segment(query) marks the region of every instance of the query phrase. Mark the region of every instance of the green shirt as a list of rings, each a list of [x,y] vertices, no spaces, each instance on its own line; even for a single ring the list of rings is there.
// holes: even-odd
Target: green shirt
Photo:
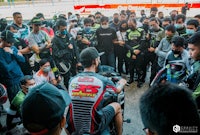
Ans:
[[[21,108],[20,110],[21,105],[23,102],[25,98],[26,95],[21,89],[14,98],[11,103],[10,109],[14,111],[17,111],[19,114],[21,112]]]
[[[200,74],[200,60],[198,61],[196,61],[192,66],[192,73],[194,73],[198,72],[198,74]],[[200,82],[197,82],[198,84],[197,88],[194,90],[193,94],[192,94],[194,98],[196,98],[200,96]],[[197,79],[196,77],[197,80],[199,76],[200,77],[200,75],[197,75]]]

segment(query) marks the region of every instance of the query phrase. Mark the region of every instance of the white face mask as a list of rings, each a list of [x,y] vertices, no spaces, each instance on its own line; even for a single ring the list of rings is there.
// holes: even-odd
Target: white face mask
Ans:
[[[36,84],[29,86],[28,89],[29,90],[36,86]]]
[[[102,25],[100,26],[104,29],[110,28],[109,27],[108,23],[107,25]]]

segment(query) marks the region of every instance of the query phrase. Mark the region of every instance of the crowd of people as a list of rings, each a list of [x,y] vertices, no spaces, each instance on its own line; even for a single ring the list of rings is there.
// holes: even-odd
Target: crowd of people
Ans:
[[[45,116],[39,118],[33,115],[36,120],[29,118],[27,113],[32,113],[35,109],[33,104],[41,104],[46,97],[52,105],[56,107],[49,97],[54,98],[56,94],[63,98],[57,102],[62,102],[65,108],[60,109],[62,116],[67,105],[68,107],[71,102],[67,93],[68,102],[61,93],[46,93],[41,90],[54,89],[71,90],[72,83],[77,77],[84,76],[95,76],[96,79],[100,79],[103,83],[103,87],[111,89],[110,85],[113,84],[104,78],[100,77],[96,74],[90,74],[87,72],[97,72],[99,65],[105,65],[113,67],[115,71],[122,75],[130,76],[128,81],[124,80],[119,81],[119,86],[121,90],[125,84],[129,85],[136,81],[138,88],[141,88],[145,82],[147,74],[147,70],[151,70],[150,77],[149,87],[153,87],[141,99],[140,109],[143,122],[146,127],[145,131],[152,133],[165,134],[171,134],[167,131],[173,125],[166,125],[156,128],[157,125],[155,117],[161,113],[156,111],[156,102],[160,102],[161,98],[150,94],[158,90],[158,94],[163,92],[162,96],[167,100],[168,96],[164,96],[167,89],[165,83],[169,82],[175,84],[170,84],[169,88],[172,94],[175,90],[185,93],[186,97],[194,98],[200,108],[200,13],[191,18],[187,18],[185,14],[179,14],[177,10],[172,10],[169,15],[165,15],[155,7],[152,7],[148,17],[142,9],[140,16],[136,16],[135,12],[122,10],[120,13],[116,13],[110,18],[98,12],[82,19],[79,14],[73,14],[69,11],[68,15],[62,14],[55,16],[52,21],[46,20],[42,13],[37,14],[26,25],[23,20],[21,12],[13,12],[13,22],[9,24],[4,18],[0,19],[0,28],[1,32],[0,41],[0,83],[6,87],[10,103],[10,107],[7,112],[7,122],[6,120],[7,131],[12,129],[17,125],[11,122],[16,117],[22,117],[25,127],[30,133],[38,132],[47,134],[49,130],[53,133],[64,127],[67,118],[55,115],[59,121],[50,123],[46,122]],[[104,113],[111,111],[112,117],[116,117],[116,124],[118,128],[118,134],[122,133],[121,125],[122,121],[119,104],[115,103],[110,103],[106,109],[102,109]],[[36,114],[50,113],[51,108],[47,108],[47,112],[39,112]],[[41,119],[43,120],[43,125],[34,124]],[[25,98],[31,88],[38,90],[32,92]],[[199,124],[199,116],[194,112],[198,122],[191,124]],[[194,107],[190,110],[196,110],[196,103],[191,103]],[[186,96],[192,94],[185,89],[190,89],[194,97]],[[152,118],[149,119],[147,113],[152,112]],[[179,118],[186,118],[189,114],[185,114]],[[155,106],[155,111],[147,110],[152,109],[151,106]],[[26,106],[31,106],[31,109],[26,110]],[[155,123],[148,122],[147,120],[153,120]],[[147,101],[152,96],[152,102]],[[38,100],[37,94],[42,96]],[[167,116],[163,116],[163,119],[168,119]],[[184,89],[178,87],[177,85],[181,85]],[[112,90],[116,92],[117,87]],[[104,54],[100,56],[98,52]],[[109,116],[104,117],[107,120]],[[160,92],[158,89],[164,90]],[[180,98],[178,95],[176,99]],[[81,74],[80,72],[86,72]]]

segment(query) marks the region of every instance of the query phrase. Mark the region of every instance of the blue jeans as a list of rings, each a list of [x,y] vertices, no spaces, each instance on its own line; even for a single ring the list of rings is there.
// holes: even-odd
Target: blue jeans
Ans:
[[[109,52],[111,53],[106,53],[101,56],[101,65],[107,65],[113,67],[115,69],[116,69],[115,56],[114,52]]]

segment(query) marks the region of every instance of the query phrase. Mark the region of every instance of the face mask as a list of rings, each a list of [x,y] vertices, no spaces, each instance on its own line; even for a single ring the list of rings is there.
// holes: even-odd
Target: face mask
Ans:
[[[46,72],[50,72],[51,68],[49,65],[47,68],[46,66],[43,70],[43,72],[48,73]]]
[[[77,22],[71,22],[71,25],[77,25]]]
[[[118,23],[119,21],[119,19],[118,18],[114,18],[114,23]]]
[[[104,29],[110,28],[109,27],[108,23],[107,25],[102,25],[100,26]]]
[[[148,30],[149,26],[148,24],[143,24],[143,26],[144,30]]]
[[[127,27],[120,27],[120,31],[126,31],[127,29]]]
[[[34,87],[37,85],[35,84],[30,86],[25,86],[26,90],[24,91],[27,93]]]
[[[152,26],[149,28],[153,31],[157,32],[157,31],[160,29],[155,26]]]
[[[180,55],[181,51],[173,50],[171,51],[174,53],[174,57],[178,57]]]
[[[166,25],[161,27],[165,30],[167,29],[165,28],[169,25]]]
[[[100,23],[101,18],[96,18],[96,23]]]
[[[195,33],[196,32],[192,29],[186,29],[186,33],[187,35],[191,35]]]
[[[136,29],[134,26],[129,27],[130,30],[133,31]]]
[[[173,36],[166,36],[166,38],[170,43]]]
[[[36,86],[36,84],[32,85],[27,87],[28,89],[29,90]]]
[[[174,20],[176,16],[177,15],[172,14],[171,17],[172,20]]]
[[[180,29],[184,27],[183,26],[182,24],[176,24],[174,25],[176,29]]]
[[[91,27],[85,27],[84,29],[86,33],[89,33],[91,29]]]
[[[155,17],[156,15],[155,14],[151,14],[150,17]]]
[[[64,31],[60,31],[61,36],[62,35],[66,35],[67,34],[67,30],[62,30]]]

